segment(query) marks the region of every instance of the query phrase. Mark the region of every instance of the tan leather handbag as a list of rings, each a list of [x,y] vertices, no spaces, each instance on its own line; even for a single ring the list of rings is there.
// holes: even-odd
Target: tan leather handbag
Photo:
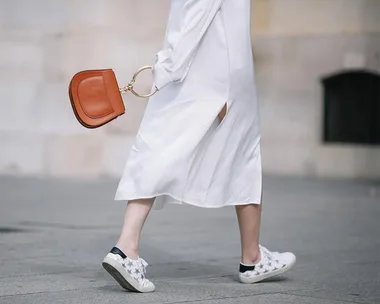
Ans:
[[[145,95],[140,94],[135,91],[133,86],[139,73],[145,70],[152,69],[152,66],[145,66],[138,70],[134,75],[132,79],[126,86],[119,88],[113,69],[95,70],[88,70],[79,72],[73,76],[69,86],[69,96],[74,113],[79,122],[86,128],[97,128],[104,125],[125,113],[125,108],[121,95],[130,91],[136,96],[146,98],[155,94],[157,90]]]

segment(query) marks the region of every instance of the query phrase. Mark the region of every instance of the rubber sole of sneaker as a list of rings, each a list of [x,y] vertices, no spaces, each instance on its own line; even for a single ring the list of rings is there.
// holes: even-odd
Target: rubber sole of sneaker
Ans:
[[[294,261],[293,261],[288,265],[285,267],[272,272],[249,278],[246,277],[242,275],[239,275],[240,282],[242,283],[249,284],[258,283],[264,280],[281,274],[284,273],[292,268],[296,262],[296,258],[294,256]]]
[[[103,261],[102,265],[107,272],[120,284],[120,286],[129,291],[142,293],[155,291],[153,290],[139,290],[138,285],[138,284],[133,277],[129,275],[121,265],[117,262],[110,258],[106,257]]]

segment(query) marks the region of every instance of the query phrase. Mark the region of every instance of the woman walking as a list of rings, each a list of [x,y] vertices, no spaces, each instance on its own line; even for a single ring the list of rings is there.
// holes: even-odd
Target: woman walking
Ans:
[[[296,259],[294,254],[271,252],[259,244],[262,189],[262,177],[260,147],[259,116],[251,46],[250,23],[251,0],[172,0],[164,47],[157,55],[153,71],[155,87],[159,90],[149,101],[117,191],[115,199],[128,201],[123,228],[117,244],[103,260],[103,267],[126,289],[141,292],[153,292],[156,286],[145,277],[146,262],[140,258],[138,251],[141,231],[150,210],[163,208],[166,203],[184,203],[206,208],[217,208],[227,206],[235,206],[241,237],[242,258],[239,271],[239,278],[242,283],[254,283],[284,272],[293,266]]]

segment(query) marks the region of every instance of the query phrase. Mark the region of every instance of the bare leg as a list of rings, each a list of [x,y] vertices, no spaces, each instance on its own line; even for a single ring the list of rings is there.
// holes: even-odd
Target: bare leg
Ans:
[[[260,256],[259,243],[259,237],[261,217],[261,204],[251,204],[245,205],[236,206],[236,211],[238,219],[239,226],[241,238],[242,264],[254,264],[259,262],[261,258]]]
[[[139,242],[142,229],[148,215],[151,209],[154,198],[150,199],[140,199],[132,201],[129,201],[126,210],[124,222],[121,234],[116,246],[132,259],[138,259],[138,254]]]
[[[261,215],[262,205],[254,204],[249,205],[236,206],[236,210],[238,219],[241,237],[242,257],[242,262],[239,267],[239,276],[240,282],[250,284],[259,282],[263,280],[283,273],[292,268],[296,261],[296,258],[294,254],[289,252],[282,253],[278,252],[271,252],[264,247],[259,247],[259,238]]]

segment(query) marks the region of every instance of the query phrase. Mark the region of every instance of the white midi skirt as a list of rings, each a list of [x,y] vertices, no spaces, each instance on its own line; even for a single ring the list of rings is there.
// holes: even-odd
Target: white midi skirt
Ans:
[[[150,98],[136,138],[131,150],[115,196],[116,200],[130,200],[155,197],[154,208],[159,210],[166,203],[185,203],[200,207],[215,208],[226,206],[246,204],[260,204],[262,187],[259,121],[250,32],[250,0],[172,0],[164,47],[157,55],[154,70],[154,82],[159,92]],[[218,113],[227,105],[227,112],[223,120],[219,122]]]

